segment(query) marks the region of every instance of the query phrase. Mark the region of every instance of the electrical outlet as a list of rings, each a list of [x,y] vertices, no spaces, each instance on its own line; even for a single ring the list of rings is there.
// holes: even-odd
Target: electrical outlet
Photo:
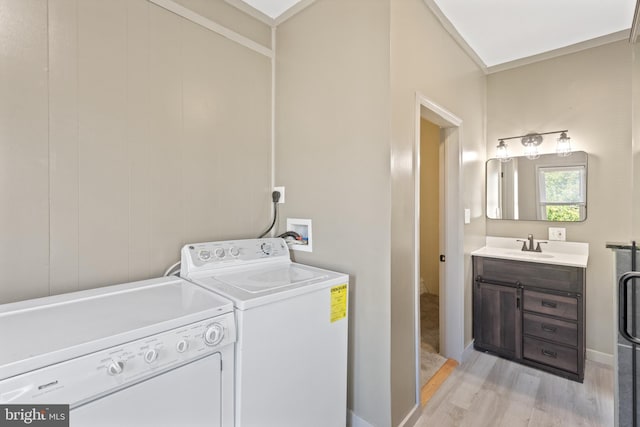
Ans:
[[[278,202],[280,204],[284,204],[285,202],[285,187],[283,186],[278,186],[274,187],[273,191],[278,191],[280,194],[280,198]]]
[[[560,241],[565,241],[566,239],[566,228],[554,227],[549,227],[548,230],[548,236],[549,240]]]

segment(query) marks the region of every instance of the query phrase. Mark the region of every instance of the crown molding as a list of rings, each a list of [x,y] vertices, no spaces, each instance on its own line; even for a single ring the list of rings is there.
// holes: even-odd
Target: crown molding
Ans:
[[[637,0],[632,25],[630,32],[629,41],[632,43],[636,43],[640,35],[640,0]]]
[[[436,3],[435,0],[423,0],[424,2],[436,17],[441,24],[454,40],[462,49],[484,73],[487,74],[487,66],[473,49],[460,34],[455,27],[442,11]]]
[[[317,0],[301,0],[283,13],[275,19],[275,25],[277,26],[281,24],[306,8],[313,4]]]
[[[255,8],[247,3],[241,0],[225,0],[225,2],[245,13],[262,22],[272,27],[276,25],[274,19]]]
[[[243,12],[268,25],[272,27],[276,27],[292,17],[316,1],[317,0],[302,0],[295,4],[280,15],[274,19],[241,0],[225,0],[225,2],[235,7]]]
[[[191,10],[172,0],[148,0],[149,2],[177,15],[213,32],[267,57],[274,58],[273,50],[254,41],[210,19]]]
[[[546,52],[491,66],[487,68],[487,74],[495,73],[547,60],[597,47],[627,39],[629,38],[630,30],[624,30],[581,42]]]

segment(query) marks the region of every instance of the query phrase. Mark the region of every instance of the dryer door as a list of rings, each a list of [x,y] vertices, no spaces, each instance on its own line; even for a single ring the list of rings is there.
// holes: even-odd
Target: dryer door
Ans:
[[[171,371],[156,376],[127,388],[105,396],[71,410],[70,417],[70,427],[133,427],[222,426],[221,401],[221,355],[216,353]]]

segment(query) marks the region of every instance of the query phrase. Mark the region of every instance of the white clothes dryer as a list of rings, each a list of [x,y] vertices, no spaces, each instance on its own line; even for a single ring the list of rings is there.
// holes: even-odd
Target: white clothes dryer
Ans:
[[[0,406],[17,405],[34,408],[34,414],[53,404],[69,405],[69,422],[72,427],[215,426],[234,427],[233,393],[235,325],[232,302],[181,279],[172,277],[155,279],[2,305],[0,311]]]
[[[181,276],[234,302],[239,337],[236,343],[236,422],[238,427],[344,427],[346,423],[347,350],[348,340],[348,275],[291,262],[287,245],[283,239],[267,238],[193,244],[183,247],[181,257]]]

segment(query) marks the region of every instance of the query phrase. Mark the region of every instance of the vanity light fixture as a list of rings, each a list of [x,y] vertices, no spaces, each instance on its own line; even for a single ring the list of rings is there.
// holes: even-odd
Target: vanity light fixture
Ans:
[[[555,134],[559,133],[561,135],[557,138],[556,151],[557,155],[562,157],[571,155],[571,146],[570,142],[571,138],[567,136],[568,130],[561,130],[542,133],[531,133],[524,135],[504,138],[500,138],[496,153],[496,158],[503,162],[511,159],[508,154],[507,147],[505,140],[514,139],[520,139],[523,146],[525,155],[528,159],[533,160],[540,157],[538,146],[543,142],[543,135]]]
[[[497,158],[502,162],[507,162],[511,160],[511,157],[509,157],[508,148],[507,144],[502,140],[500,140],[498,145],[496,149],[496,158]]]

